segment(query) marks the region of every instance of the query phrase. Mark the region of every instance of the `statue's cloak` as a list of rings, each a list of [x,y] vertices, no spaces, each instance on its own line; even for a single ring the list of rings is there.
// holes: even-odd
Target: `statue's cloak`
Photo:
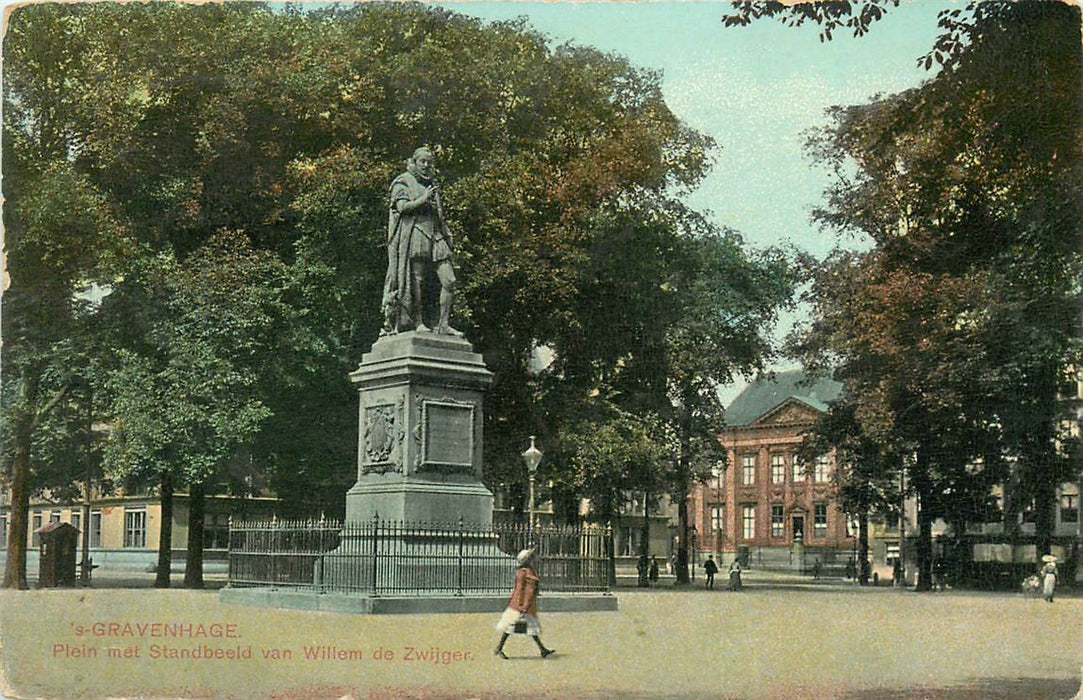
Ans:
[[[388,263],[384,286],[382,304],[386,318],[390,321],[391,331],[412,330],[422,321],[422,300],[413,300],[410,279],[410,261],[412,257],[425,257],[436,263],[451,258],[450,236],[443,218],[438,193],[429,203],[411,211],[399,213],[397,204],[401,201],[413,201],[423,196],[426,188],[413,173],[407,171],[400,175],[391,183],[389,197],[388,248]]]

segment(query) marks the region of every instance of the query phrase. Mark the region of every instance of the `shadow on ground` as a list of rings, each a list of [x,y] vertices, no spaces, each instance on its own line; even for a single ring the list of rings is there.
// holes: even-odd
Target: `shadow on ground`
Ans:
[[[954,700],[1065,700],[1075,697],[1080,688],[1080,681],[1037,678],[991,678],[976,680],[965,684],[942,688],[916,688],[895,690],[887,689],[878,689],[863,691],[850,691],[840,696],[840,700],[916,700],[921,699]]]

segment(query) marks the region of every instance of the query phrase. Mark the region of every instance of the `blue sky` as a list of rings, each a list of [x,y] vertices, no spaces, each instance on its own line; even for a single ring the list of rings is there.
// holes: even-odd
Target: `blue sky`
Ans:
[[[750,245],[763,246],[791,243],[821,258],[838,242],[834,233],[821,231],[810,222],[810,210],[819,204],[828,177],[804,155],[805,130],[826,124],[825,110],[832,105],[862,103],[877,94],[888,94],[916,86],[932,75],[915,64],[931,47],[938,32],[935,20],[944,2],[916,0],[891,9],[866,37],[854,38],[847,32],[837,33],[832,41],[821,43],[817,26],[791,28],[773,20],[760,20],[747,27],[726,28],[720,19],[730,10],[729,2],[443,2],[441,6],[489,21],[525,16],[532,27],[550,36],[555,44],[569,41],[626,56],[633,64],[662,72],[664,96],[671,109],[689,125],[713,137],[719,144],[712,173],[686,201],[700,211],[709,211],[715,223],[740,231]],[[804,315],[802,311],[783,318],[777,333],[782,334]],[[728,402],[739,386],[722,391]],[[792,368],[792,364],[781,363],[777,369]],[[862,245],[847,239],[845,245]]]

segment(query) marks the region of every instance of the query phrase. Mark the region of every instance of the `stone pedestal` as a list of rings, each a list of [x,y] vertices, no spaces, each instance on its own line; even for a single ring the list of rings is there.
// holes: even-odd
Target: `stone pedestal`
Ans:
[[[493,377],[467,340],[428,332],[408,332],[380,338],[350,376],[360,395],[357,481],[346,495],[346,524],[341,545],[322,559],[315,574],[334,586],[433,595],[459,591],[464,545],[473,558],[468,567],[471,578],[509,587],[514,577],[514,552],[501,552],[491,536],[470,535],[465,543],[460,526],[473,533],[492,526],[493,496],[482,482],[483,396]],[[366,528],[379,523],[382,534],[374,539]]]
[[[465,339],[424,332],[410,332],[379,338],[350,377],[358,388],[360,397],[357,483],[347,492],[346,521],[370,522],[375,514],[382,520],[458,523],[460,516],[466,525],[491,525],[493,496],[481,481],[482,457],[483,395],[493,378],[480,357]]]

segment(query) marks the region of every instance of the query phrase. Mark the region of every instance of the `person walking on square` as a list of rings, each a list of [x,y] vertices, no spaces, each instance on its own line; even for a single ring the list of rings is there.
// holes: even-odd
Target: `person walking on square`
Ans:
[[[717,564],[713,561],[713,555],[709,555],[707,560],[704,565],[706,577],[706,588],[713,589],[714,577],[718,570]]]
[[[934,589],[941,592],[945,590],[946,586],[946,565],[944,559],[941,557],[937,557],[933,563],[933,579]]]
[[[1053,602],[1057,576],[1056,557],[1052,555],[1046,555],[1041,559],[1044,563],[1040,571],[1040,575],[1042,580],[1042,591],[1044,599],[1049,603]]]
[[[656,584],[659,579],[659,567],[657,559],[655,555],[651,556],[649,571],[649,579],[652,585]]]
[[[730,565],[728,570],[729,576],[729,590],[738,591],[742,589],[741,572],[741,567],[739,559],[735,559]]]
[[[510,634],[525,634],[533,637],[543,659],[553,654],[555,650],[546,648],[540,638],[541,630],[537,615],[537,598],[540,580],[533,567],[536,550],[524,549],[516,556],[517,570],[515,583],[508,605],[496,626],[502,635],[494,654],[503,659],[508,658],[503,649]]]

